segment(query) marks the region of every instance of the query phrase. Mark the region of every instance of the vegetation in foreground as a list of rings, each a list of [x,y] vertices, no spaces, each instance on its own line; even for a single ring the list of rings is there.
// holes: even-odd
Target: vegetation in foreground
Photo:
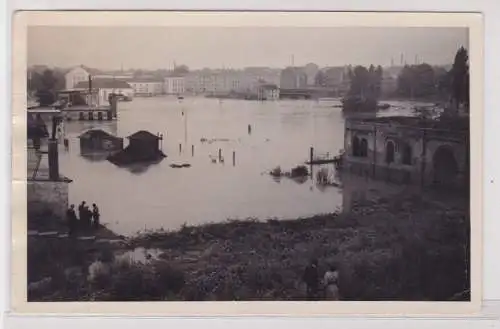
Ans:
[[[141,262],[132,262],[116,257],[116,250],[110,245],[91,245],[63,240],[34,239],[28,243],[29,293],[29,301],[86,300],[121,301],[140,300],[305,300],[301,277],[304,269],[312,257],[318,258],[321,269],[334,262],[340,270],[340,291],[342,300],[444,300],[469,298],[469,218],[468,209],[428,201],[414,195],[389,200],[381,198],[354,204],[349,214],[330,214],[295,220],[258,222],[252,220],[210,224],[197,227],[185,226],[177,232],[144,233],[129,240],[127,248],[132,249],[139,247],[158,249],[162,252],[159,257]],[[98,259],[100,266],[94,270],[89,270],[89,266]]]

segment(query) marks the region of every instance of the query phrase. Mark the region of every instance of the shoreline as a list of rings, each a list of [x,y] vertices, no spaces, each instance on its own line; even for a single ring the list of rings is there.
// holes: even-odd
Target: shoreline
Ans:
[[[67,248],[43,248],[37,243],[28,246],[30,250],[37,249],[38,258],[28,257],[29,265],[37,267],[45,258],[58,259],[60,267],[66,270],[71,267],[79,275],[70,279],[66,275],[49,273],[51,277],[59,275],[59,282],[71,282],[63,287],[50,284],[44,291],[30,294],[30,300],[225,300],[305,300],[305,294],[300,275],[312,257],[319,260],[321,273],[332,263],[338,267],[341,275],[339,287],[342,300],[446,300],[469,288],[469,278],[456,273],[465,273],[470,255],[464,253],[464,247],[468,242],[469,218],[468,209],[447,205],[439,205],[416,195],[406,195],[390,200],[379,198],[354,204],[350,213],[328,214],[288,220],[240,220],[203,224],[199,226],[183,226],[180,230],[147,232],[127,238],[125,246],[91,245],[84,248],[80,245],[59,241]],[[117,252],[133,251],[137,248],[144,248],[148,254],[143,262],[125,264],[115,258]],[[88,267],[98,260],[105,270],[92,274]]]

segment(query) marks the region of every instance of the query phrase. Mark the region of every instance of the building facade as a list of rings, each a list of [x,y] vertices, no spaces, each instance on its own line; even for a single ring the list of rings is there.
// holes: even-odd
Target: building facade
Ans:
[[[280,96],[279,93],[279,88],[277,85],[273,84],[262,84],[258,86],[257,91],[257,98],[260,100],[278,100]]]
[[[169,76],[164,78],[164,83],[163,85],[164,89],[164,93],[168,95],[174,94],[175,95],[184,94],[186,90],[185,83],[185,77],[183,76]]]
[[[133,90],[134,96],[156,96],[164,94],[164,83],[163,79],[156,78],[150,77],[136,77],[126,81]]]
[[[122,80],[114,79],[102,78],[100,79],[92,79],[92,90],[97,90],[97,98],[95,102],[97,106],[105,105],[109,105],[109,94],[117,94],[125,96],[130,99],[134,97],[134,90],[130,84]],[[75,87],[77,89],[89,89],[89,82],[87,77],[87,80],[79,82]],[[90,104],[91,102],[87,103]]]
[[[73,89],[77,87],[75,86],[81,82],[89,81],[88,80],[90,75],[89,71],[85,69],[81,66],[72,69],[65,74],[65,77],[66,89]]]
[[[438,185],[457,189],[468,187],[469,177],[468,118],[462,118],[452,125],[457,129],[449,130],[450,124],[442,125],[431,122],[424,124],[421,119],[409,117],[386,117],[373,119],[357,120],[347,120],[345,128],[343,167],[347,170],[354,173],[394,182],[416,184],[427,186]]]
[[[303,69],[298,67],[287,67],[281,72],[280,79],[280,89],[299,89],[307,87],[307,76]]]

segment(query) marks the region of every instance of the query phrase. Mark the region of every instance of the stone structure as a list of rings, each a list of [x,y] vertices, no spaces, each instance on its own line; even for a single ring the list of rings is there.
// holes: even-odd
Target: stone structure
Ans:
[[[418,184],[426,186],[436,185],[454,188],[469,188],[469,123],[468,118],[459,118],[446,121],[425,120],[413,117],[381,117],[368,119],[347,119],[345,129],[343,167],[351,172],[393,182]]]
[[[52,121],[51,133],[48,137],[46,134],[39,134],[35,131],[28,137],[27,154],[27,201],[28,221],[38,218],[43,218],[43,220],[65,220],[68,203],[68,184],[72,181],[59,173],[58,142],[56,138],[55,140],[58,119],[53,116]]]
[[[54,220],[62,220],[65,218],[68,207],[68,184],[70,180],[55,181],[38,179],[27,179],[27,202],[28,216],[43,216],[48,215]]]

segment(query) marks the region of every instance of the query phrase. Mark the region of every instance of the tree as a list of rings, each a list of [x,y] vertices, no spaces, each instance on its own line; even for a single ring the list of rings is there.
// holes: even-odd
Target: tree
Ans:
[[[325,87],[327,83],[326,78],[326,76],[324,72],[320,70],[321,71],[318,71],[315,77],[315,86],[318,86]]]
[[[348,74],[350,81],[350,87],[346,98],[343,99],[343,110],[347,112],[357,111],[362,112],[373,112],[377,110],[377,104],[380,93],[382,74],[381,68],[379,69],[372,65],[368,68],[361,66],[356,66],[354,69],[348,68]]]
[[[468,108],[469,106],[469,100],[470,96],[469,83],[470,78],[469,73],[468,52],[464,47],[460,47],[455,56],[455,60],[451,69],[451,95],[452,101],[455,106],[464,105]]]
[[[408,64],[404,66],[398,77],[398,91],[399,95],[410,98],[419,97],[423,97],[435,95],[436,91],[436,84],[434,70],[429,64],[424,63],[422,64],[409,66]]]
[[[189,73],[189,70],[188,66],[184,65],[179,65],[174,68],[173,72],[177,74],[181,74],[181,75]]]

